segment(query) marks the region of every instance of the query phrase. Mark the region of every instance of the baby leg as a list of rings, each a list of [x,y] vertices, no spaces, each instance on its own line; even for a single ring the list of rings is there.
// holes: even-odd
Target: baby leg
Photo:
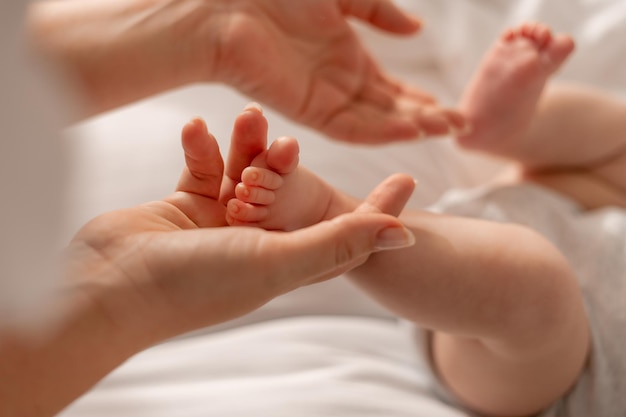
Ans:
[[[463,146],[513,160],[519,164],[522,179],[540,183],[572,198],[584,207],[591,209],[609,205],[626,206],[626,182],[624,174],[626,167],[626,103],[606,93],[588,87],[572,85],[554,85],[544,90],[545,82],[561,65],[573,49],[572,39],[566,35],[553,36],[547,27],[537,24],[526,24],[514,30],[506,32],[486,56],[473,81],[467,89],[461,101],[461,107],[466,116],[476,127],[472,133],[458,137],[458,142]]]
[[[626,102],[607,93],[590,87],[568,84],[559,84],[548,89],[547,93],[540,103],[537,114],[525,139],[526,144],[524,152],[527,162],[524,166],[524,179],[540,183],[570,197],[586,208],[593,209],[608,206],[626,206]]]
[[[577,379],[585,361],[588,348],[587,322],[579,288],[573,272],[559,251],[543,237],[529,229],[520,226],[415,211],[403,214],[400,218],[416,237],[416,243],[413,247],[388,253],[378,253],[371,256],[366,264],[351,273],[353,281],[394,313],[434,332],[432,351],[438,374],[461,401],[471,408],[488,415],[533,415],[548,406],[567,391]]]

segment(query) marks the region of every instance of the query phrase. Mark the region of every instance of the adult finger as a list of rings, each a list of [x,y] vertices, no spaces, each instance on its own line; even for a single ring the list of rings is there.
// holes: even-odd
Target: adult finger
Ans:
[[[331,118],[325,119],[318,128],[332,137],[349,142],[368,144],[379,144],[396,141],[415,139],[420,137],[421,127],[414,117],[399,111],[382,111],[367,104],[361,103],[351,103],[350,106],[337,113],[333,114]]]
[[[400,81],[388,75],[381,72],[378,76],[377,82],[383,85],[395,96],[404,96],[413,99],[426,105],[435,105],[439,101],[432,94],[419,88]]]
[[[355,17],[380,29],[386,31],[399,34],[409,34],[414,33],[419,30],[422,25],[419,19],[410,15],[402,10],[389,0],[338,0],[338,3],[343,13]]]
[[[394,174],[386,179],[370,192],[363,203],[356,209],[356,212],[363,213],[382,213],[394,216],[398,216],[404,208],[415,188],[416,182],[411,176],[404,174]]]
[[[224,179],[220,196],[220,202],[224,203],[234,197],[234,188],[241,179],[241,174],[244,169],[249,166],[255,157],[266,149],[267,145],[267,137],[268,125],[267,121],[263,115],[261,107],[256,104],[248,104],[243,113],[239,115],[235,121],[228,155],[224,173]]]
[[[213,135],[208,132],[206,125],[202,119],[194,119],[183,128],[182,135],[182,145],[184,150],[186,166],[177,185],[176,190],[200,195],[214,199],[218,198],[223,175],[224,165],[219,149],[218,145]]]

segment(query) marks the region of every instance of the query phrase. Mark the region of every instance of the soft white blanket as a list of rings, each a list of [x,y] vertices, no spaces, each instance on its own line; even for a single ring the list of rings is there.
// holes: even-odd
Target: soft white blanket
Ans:
[[[404,330],[383,310],[355,290],[346,281],[339,279],[283,296],[248,317],[161,345],[132,359],[64,413],[64,417],[126,416],[131,417],[186,416],[310,416],[425,415],[436,417],[466,415],[441,403],[429,393],[423,371]],[[422,36],[412,39],[391,38],[359,26],[365,41],[391,72],[437,94],[444,103],[453,104],[482,54],[503,28],[526,19],[540,20],[575,36],[579,49],[558,78],[589,83],[614,91],[626,92],[626,1],[612,0],[398,0],[401,5],[425,18],[427,25]],[[151,99],[82,124],[68,130],[68,141],[75,150],[76,163],[73,187],[73,212],[69,222],[68,234],[97,213],[162,197],[172,190],[183,163],[177,133],[190,116],[202,115],[226,151],[232,121],[247,99],[222,86],[195,86]],[[461,154],[447,140],[371,148],[358,148],[321,139],[318,134],[288,121],[268,110],[271,136],[290,135],[300,138],[303,163],[333,184],[357,196],[362,196],[385,176],[398,171],[410,173],[421,182],[410,204],[420,207],[433,202],[446,188],[474,186],[492,175],[501,166],[475,156]],[[300,319],[279,319],[296,316]]]

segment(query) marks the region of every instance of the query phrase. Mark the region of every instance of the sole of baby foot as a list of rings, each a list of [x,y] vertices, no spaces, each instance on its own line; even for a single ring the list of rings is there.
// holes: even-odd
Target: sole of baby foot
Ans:
[[[537,23],[527,23],[504,33],[486,55],[460,101],[459,108],[471,126],[471,130],[460,134],[457,138],[458,143],[466,148],[498,153],[500,148],[505,148],[513,141],[523,136],[528,129],[535,112],[537,104],[547,81],[561,66],[574,49],[574,41],[570,36],[563,34],[553,35],[548,27]]]

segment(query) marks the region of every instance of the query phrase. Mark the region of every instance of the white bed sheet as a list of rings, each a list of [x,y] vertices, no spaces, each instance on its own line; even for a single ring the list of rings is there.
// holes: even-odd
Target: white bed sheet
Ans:
[[[158,346],[133,358],[65,412],[63,417],[144,416],[332,415],[355,416],[383,414],[387,416],[422,415],[437,417],[465,415],[441,404],[427,392],[424,376],[402,328],[382,309],[351,287],[345,280],[339,279],[319,285],[305,288],[275,300],[250,316]],[[421,37],[401,40],[359,27],[367,43],[391,72],[437,94],[444,103],[454,103],[483,52],[504,27],[528,19],[544,21],[575,36],[578,46],[576,54],[559,75],[560,79],[586,82],[616,92],[626,91],[626,2],[615,0],[402,0],[397,3],[424,17],[427,25]],[[178,137],[181,126],[193,116],[203,116],[226,152],[232,121],[248,100],[222,86],[194,86],[153,98],[89,121],[68,130],[67,140],[75,151],[75,171],[67,236],[97,213],[162,197],[172,191],[183,163]],[[287,134],[301,139],[301,161],[335,186],[362,197],[377,183],[392,172],[408,172],[421,182],[410,204],[418,208],[431,203],[448,188],[473,186],[492,176],[502,166],[481,158],[460,153],[448,140],[367,148],[361,148],[333,142],[266,109],[272,137]],[[268,321],[301,315],[309,318]],[[280,378],[275,373],[281,366],[286,368]]]

